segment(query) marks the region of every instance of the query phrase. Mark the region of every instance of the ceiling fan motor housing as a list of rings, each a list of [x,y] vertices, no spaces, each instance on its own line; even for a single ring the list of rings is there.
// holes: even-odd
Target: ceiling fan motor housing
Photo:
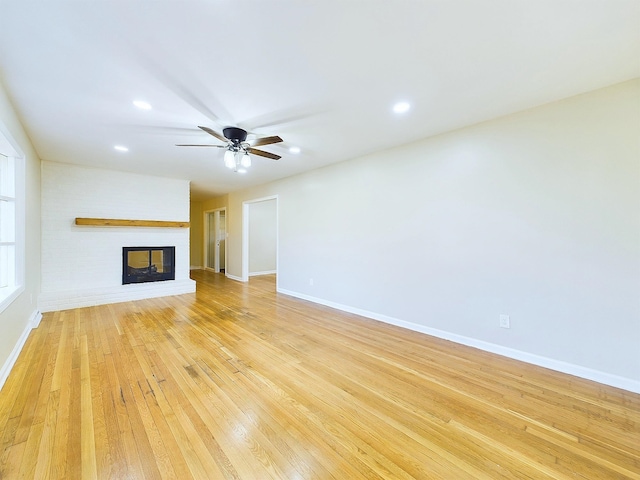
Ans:
[[[223,131],[224,136],[235,144],[241,143],[245,141],[247,137],[247,131],[240,128],[234,127],[225,127]]]

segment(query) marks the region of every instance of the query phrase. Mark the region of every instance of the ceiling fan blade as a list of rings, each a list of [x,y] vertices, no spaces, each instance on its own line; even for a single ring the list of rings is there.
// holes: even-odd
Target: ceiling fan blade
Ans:
[[[252,146],[259,146],[277,143],[283,142],[283,140],[278,136],[271,136],[269,137],[259,138],[252,142]]]
[[[275,160],[280,160],[281,156],[273,154],[272,153],[257,149],[253,148],[249,148],[247,152],[257,155]]]
[[[226,146],[217,145],[201,144],[176,144],[176,146],[198,147],[209,147],[222,148],[226,148]]]
[[[228,139],[222,135],[207,127],[201,126],[197,127],[199,128],[213,136],[222,141],[226,143],[228,142]]]

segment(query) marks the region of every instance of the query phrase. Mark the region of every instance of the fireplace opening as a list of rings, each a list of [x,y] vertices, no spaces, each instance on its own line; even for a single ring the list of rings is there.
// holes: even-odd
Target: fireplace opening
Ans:
[[[175,247],[123,247],[123,266],[122,283],[125,284],[150,282],[171,280],[175,280]]]

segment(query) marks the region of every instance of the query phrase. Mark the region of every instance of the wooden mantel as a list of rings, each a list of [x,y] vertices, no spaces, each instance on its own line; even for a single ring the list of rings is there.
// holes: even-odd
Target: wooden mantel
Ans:
[[[152,227],[175,228],[189,228],[191,222],[170,221],[148,220],[109,219],[99,218],[87,218],[75,217],[75,225],[90,226],[106,226],[129,227]]]

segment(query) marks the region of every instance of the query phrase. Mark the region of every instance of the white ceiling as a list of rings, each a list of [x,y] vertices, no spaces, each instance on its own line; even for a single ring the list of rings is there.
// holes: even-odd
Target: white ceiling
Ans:
[[[0,77],[41,159],[192,180],[194,199],[218,195],[412,141],[640,76],[640,0],[321,0],[202,0],[194,1],[124,0],[120,1],[0,0]],[[196,127],[200,124],[220,131],[226,125],[240,126],[259,136],[280,135],[285,143],[260,148],[283,156],[279,162],[256,156],[248,174],[236,174],[223,167],[222,149],[175,147],[176,143],[220,143]],[[410,102],[413,108],[402,117],[391,113],[391,105],[400,99]],[[152,103],[152,111],[140,111],[131,104],[138,98]],[[115,144],[127,145],[129,153],[114,151]],[[300,146],[302,154],[288,154],[289,146]]]

